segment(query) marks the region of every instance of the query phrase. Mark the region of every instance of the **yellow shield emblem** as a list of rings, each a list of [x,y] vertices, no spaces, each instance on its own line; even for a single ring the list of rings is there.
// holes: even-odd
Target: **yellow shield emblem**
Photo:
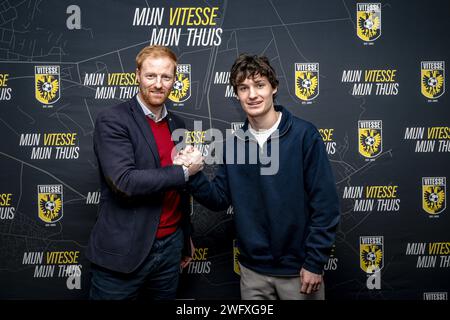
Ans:
[[[364,272],[372,274],[382,269],[384,260],[383,257],[383,236],[379,236],[371,237],[362,236],[360,239],[360,267]]]
[[[58,221],[62,218],[63,214],[63,202],[62,185],[38,185],[38,217],[43,221],[47,223],[53,223]]]
[[[171,92],[169,96],[169,99],[174,102],[177,103],[183,102],[189,99],[191,95],[191,64],[178,64],[177,69],[176,78]]]
[[[315,99],[319,94],[319,63],[295,63],[295,93],[298,98],[303,101],[309,101]]]
[[[240,269],[238,261],[239,261],[239,253],[240,255],[239,249],[236,244],[236,240],[233,240],[233,246],[234,268],[234,272],[239,275],[240,275]]]
[[[382,151],[382,120],[373,120],[371,121],[358,121],[358,137],[359,153],[363,156],[367,158],[373,158],[378,156]]]
[[[438,98],[444,94],[445,90],[445,68],[444,61],[421,61],[421,93],[426,97],[430,99],[434,99]]]
[[[59,100],[60,96],[60,66],[35,66],[35,98],[40,102],[46,105],[51,104]]]
[[[381,33],[381,3],[357,3],[357,33],[358,37],[364,41],[373,41],[380,37]]]
[[[435,215],[443,212],[446,208],[446,177],[422,177],[422,207],[424,211],[431,215]]]

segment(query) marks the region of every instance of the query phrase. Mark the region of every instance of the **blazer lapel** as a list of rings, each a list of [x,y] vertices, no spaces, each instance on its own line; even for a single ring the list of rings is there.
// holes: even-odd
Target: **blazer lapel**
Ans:
[[[167,119],[168,123],[168,126],[171,133],[173,133],[173,131],[177,129],[182,128],[173,117],[171,113],[171,112],[168,111]]]
[[[129,101],[131,112],[140,130],[144,136],[150,148],[151,152],[157,163],[157,166],[160,167],[161,165],[158,151],[154,136],[150,127],[143,112],[135,97]]]
[[[168,111],[167,119],[169,130],[170,131],[172,135],[172,139],[176,139],[173,141],[177,150],[179,151],[185,147],[185,143],[184,132],[186,129],[183,122],[181,122]],[[174,137],[173,132],[178,129],[182,129],[183,131],[182,136],[180,137],[178,133],[176,137],[175,135]]]

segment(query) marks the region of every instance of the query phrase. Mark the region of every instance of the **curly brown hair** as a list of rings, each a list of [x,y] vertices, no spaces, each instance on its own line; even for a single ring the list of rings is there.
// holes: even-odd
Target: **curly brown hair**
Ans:
[[[273,89],[278,88],[279,82],[276,76],[276,73],[274,69],[270,64],[269,59],[265,56],[250,55],[245,53],[240,55],[235,61],[231,69],[230,78],[230,83],[232,86],[235,94],[237,94],[237,86],[248,78],[253,78],[258,75],[259,76],[266,76]]]

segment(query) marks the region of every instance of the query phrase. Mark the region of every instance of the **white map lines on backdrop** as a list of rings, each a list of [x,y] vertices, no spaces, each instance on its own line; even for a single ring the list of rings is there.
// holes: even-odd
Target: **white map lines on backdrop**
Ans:
[[[210,91],[218,54],[230,50],[239,53],[238,40],[239,32],[243,30],[252,30],[269,29],[272,35],[262,53],[266,51],[270,46],[274,46],[277,54],[272,60],[278,60],[280,68],[280,79],[284,79],[290,97],[294,100],[296,99],[289,88],[288,77],[281,61],[276,37],[273,32],[274,28],[280,27],[284,28],[294,48],[305,61],[310,61],[300,50],[299,46],[301,42],[295,40],[289,28],[296,25],[318,23],[344,22],[349,21],[354,24],[350,13],[348,17],[343,18],[285,23],[272,1],[269,2],[280,23],[276,24],[232,29],[225,29],[224,33],[230,32],[230,36],[226,42],[227,46],[223,51],[217,47],[205,48],[180,53],[179,57],[203,51],[210,51],[206,74],[202,89],[202,94],[198,93],[195,103],[196,108],[202,106],[205,98],[210,117],[200,116],[190,112],[175,111],[187,118],[194,119],[202,118],[207,119],[212,127],[212,121],[218,121],[224,123],[231,124],[227,121],[212,117],[211,108]],[[64,53],[64,45],[51,47],[46,55],[41,50],[39,54],[35,56],[36,39],[28,42],[28,49],[32,52],[27,56],[20,55],[28,61],[18,60],[0,61],[1,64],[63,64],[62,72],[65,73],[62,82],[72,84],[61,90],[65,90],[75,87],[83,87],[89,90],[96,90],[92,87],[83,85],[80,70],[82,64],[98,60],[98,71],[108,72],[106,65],[101,63],[101,58],[115,55],[121,69],[125,72],[122,61],[121,52],[135,47],[146,45],[150,42],[145,41],[75,62],[62,61]],[[348,143],[342,143],[342,147],[338,149],[338,160],[332,159],[332,163],[337,166],[340,178],[337,182],[338,185],[345,182],[349,183],[351,177],[375,165],[373,162],[366,163],[358,168],[343,160],[348,149]],[[91,135],[93,130],[86,130],[75,120],[62,111],[71,105],[65,103],[62,107],[57,107],[55,112],[51,113],[48,117],[56,117],[63,126],[68,128],[61,117],[66,118],[81,129],[84,135]],[[50,172],[21,160],[1,151],[3,156],[13,159],[25,165],[47,174],[67,187],[80,196],[80,200],[85,200],[86,196],[72,187],[67,183]],[[61,42],[61,35],[54,35],[51,30],[47,30],[49,42],[53,40],[55,44]],[[93,128],[93,121],[88,101],[83,98],[83,102]],[[30,13],[33,20],[38,11],[36,2]],[[3,118],[0,121],[17,135],[18,133]],[[75,68],[79,79],[74,79],[69,69]],[[35,122],[33,118],[17,105],[18,110]],[[44,61],[46,57],[55,57],[56,54],[58,60]],[[34,78],[32,76],[10,78],[10,80],[18,80],[24,78]],[[11,14],[11,8],[5,8],[2,12]],[[391,150],[387,150],[382,156],[391,154]],[[85,29],[90,31],[91,38],[94,34],[93,29]],[[19,32],[12,29],[7,29],[14,34]],[[193,81],[195,85],[199,86],[199,81]],[[349,13],[348,9],[343,0],[344,6]],[[225,11],[223,17],[222,24],[225,17]],[[325,74],[319,76],[326,78]],[[26,2],[19,3],[16,7]],[[344,216],[349,214],[345,211]],[[26,46],[25,42],[22,47]]]

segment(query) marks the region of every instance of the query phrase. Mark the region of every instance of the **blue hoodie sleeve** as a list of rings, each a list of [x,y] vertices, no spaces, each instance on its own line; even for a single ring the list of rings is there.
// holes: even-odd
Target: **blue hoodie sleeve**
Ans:
[[[222,164],[217,169],[215,178],[210,182],[204,173],[200,172],[190,178],[187,186],[189,191],[196,201],[211,210],[218,211],[226,210],[231,205],[231,200],[226,169],[226,165]]]
[[[324,266],[327,263],[332,246],[334,244],[337,228],[340,218],[339,201],[336,188],[336,183],[320,133],[314,127],[314,131],[310,136],[305,138],[304,174],[305,178],[305,188],[309,201],[309,208],[310,212],[308,232],[305,243],[306,255],[305,262],[303,267],[309,271],[318,274],[322,274]]]

